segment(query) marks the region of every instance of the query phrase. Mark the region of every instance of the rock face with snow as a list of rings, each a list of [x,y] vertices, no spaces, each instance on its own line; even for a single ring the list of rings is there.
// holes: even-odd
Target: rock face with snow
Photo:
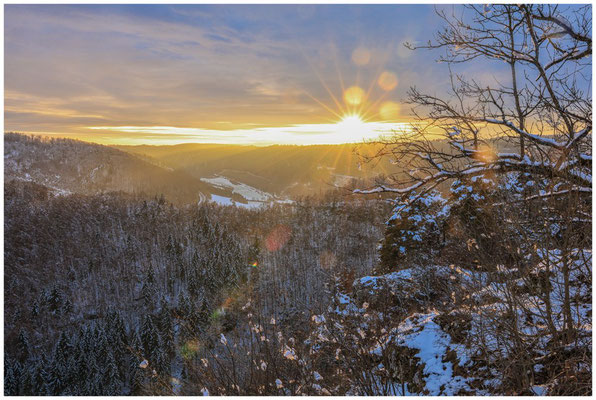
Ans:
[[[424,279],[431,277],[447,278],[444,270],[437,268],[410,268],[378,276],[366,276],[354,281],[353,288],[353,297],[359,304],[368,303],[372,309],[381,310],[391,306],[394,312],[398,310],[407,313],[420,308],[425,303],[444,295],[445,289],[436,284],[437,280]]]
[[[350,335],[356,343],[350,351],[361,352],[362,347],[369,346],[367,357],[358,359],[377,366],[367,370],[375,385],[363,388],[361,383],[354,385],[349,394],[406,395],[486,395],[508,393],[543,395],[562,392],[561,382],[550,378],[545,372],[545,365],[550,363],[549,369],[558,368],[550,346],[559,338],[551,336],[545,326],[535,323],[543,301],[532,290],[537,284],[534,272],[521,279],[518,271],[501,268],[491,273],[452,265],[448,267],[434,266],[410,268],[378,276],[365,276],[354,281],[351,293],[339,293],[327,319],[327,325],[335,325],[340,321],[340,331],[355,332]],[[559,356],[570,358],[589,351],[591,330],[590,282],[587,276],[591,274],[591,251],[579,251],[569,253],[567,258],[573,261],[569,283],[574,303],[579,305],[571,311],[572,318],[582,323],[573,345],[567,345]],[[513,349],[504,345],[502,328],[514,320],[518,330],[534,341],[532,351],[522,356]],[[511,380],[520,378],[498,363],[502,360],[509,365],[520,357],[524,357],[533,373],[527,375],[528,385],[521,391],[514,391]],[[543,261],[537,267],[541,272],[548,261],[552,269],[550,278],[553,285],[560,285],[563,280],[559,264],[564,261],[559,250],[538,253]],[[564,313],[561,297],[555,294],[550,297],[554,325],[564,327]],[[516,314],[512,314],[505,303],[512,292],[517,295],[520,302]],[[584,364],[577,367],[582,377],[589,371],[589,365]],[[487,352],[494,360],[493,364],[487,363]]]
[[[390,337],[395,345],[414,351],[414,358],[416,362],[412,367],[413,371],[419,374],[419,384],[415,380],[407,385],[407,394],[419,394],[436,396],[441,395],[449,395],[449,396],[472,393],[480,395],[487,393],[483,391],[471,391],[470,383],[471,379],[460,375],[463,371],[462,365],[466,364],[469,360],[468,354],[469,350],[463,345],[454,343],[450,335],[444,331],[435,321],[439,314],[435,311],[425,314],[413,314],[400,324]]]

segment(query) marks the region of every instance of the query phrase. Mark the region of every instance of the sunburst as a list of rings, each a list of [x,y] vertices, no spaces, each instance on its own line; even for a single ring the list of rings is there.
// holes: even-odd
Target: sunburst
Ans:
[[[314,63],[310,62],[304,51],[303,54],[307,59],[309,65],[330,97],[330,102],[324,101],[308,94],[315,102],[331,114],[330,122],[334,123],[336,127],[336,134],[344,137],[347,142],[352,142],[360,138],[374,136],[374,131],[379,128],[380,124],[387,126],[394,123],[402,129],[404,124],[399,124],[400,108],[397,102],[386,99],[398,85],[398,78],[394,72],[386,70],[385,67],[388,57],[381,61],[378,70],[369,84],[366,91],[359,83],[361,69],[367,66],[372,58],[371,52],[359,46],[354,53],[351,59],[357,67],[357,79],[353,82],[345,82],[337,61],[337,55],[333,52],[338,78],[341,85],[341,93],[335,93],[323,79],[323,75],[315,67]],[[382,92],[373,98],[373,90],[377,86]]]

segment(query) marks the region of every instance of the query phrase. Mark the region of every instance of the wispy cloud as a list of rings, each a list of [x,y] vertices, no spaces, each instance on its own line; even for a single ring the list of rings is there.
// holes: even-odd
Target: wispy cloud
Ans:
[[[429,76],[443,82],[436,65],[428,60],[428,54],[403,55],[399,49],[401,41],[429,39],[423,27],[438,23],[432,7],[399,5],[371,6],[208,5],[182,6],[136,5],[6,5],[5,13],[5,129],[10,130],[57,132],[91,136],[88,126],[169,126],[207,130],[232,129],[255,126],[272,127],[332,122],[338,119],[330,110],[338,110],[331,95],[341,100],[343,86],[358,84],[366,88],[372,83],[371,99],[386,95],[387,100],[401,101],[409,84],[420,84],[435,88]],[[374,83],[381,68],[391,69],[399,76],[401,84],[390,93],[383,93]],[[365,47],[370,54],[370,61],[365,65],[355,65],[351,56],[356,47]]]

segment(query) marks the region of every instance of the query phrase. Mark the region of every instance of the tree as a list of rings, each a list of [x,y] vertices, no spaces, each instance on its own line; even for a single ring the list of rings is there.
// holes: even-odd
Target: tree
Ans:
[[[19,333],[17,345],[17,349],[20,361],[24,362],[29,358],[30,354],[30,348],[29,341],[27,333],[24,329],[21,329]]]
[[[47,303],[50,311],[56,313],[60,313],[63,301],[63,296],[61,290],[55,285],[52,289],[50,293],[47,298]]]
[[[145,357],[150,357],[156,347],[158,347],[158,333],[155,327],[152,316],[150,314],[146,314],[141,329],[141,339],[143,347],[143,353]]]
[[[425,46],[408,46],[413,49],[444,49],[447,54],[438,60],[448,64],[451,78],[451,90],[447,99],[423,93],[413,86],[408,94],[417,121],[409,130],[383,142],[384,150],[379,154],[393,157],[408,167],[391,185],[382,185],[369,190],[355,190],[359,193],[391,192],[406,195],[417,189],[420,196],[444,182],[466,176],[476,176],[486,173],[529,172],[552,180],[550,191],[540,196],[571,195],[575,193],[591,195],[591,95],[589,89],[591,61],[591,14],[588,6],[561,10],[561,6],[543,5],[517,5],[481,6],[469,5],[462,17],[450,16],[444,11],[438,12],[448,26],[437,33],[434,41]],[[490,85],[452,73],[450,68],[478,59],[503,65],[510,72],[510,81]],[[498,152],[497,145],[508,148],[508,152]]]
[[[4,378],[4,395],[9,396],[14,396],[19,394],[19,389],[20,367],[18,361],[12,359],[8,357],[5,357],[4,364],[5,375]]]
[[[456,13],[437,11],[447,24],[428,44],[420,46],[408,45],[411,49],[443,50],[439,61],[448,64],[451,88],[446,96],[427,94],[415,87],[407,95],[417,121],[409,129],[383,141],[379,156],[389,156],[405,168],[387,182],[359,193],[391,192],[399,196],[395,210],[418,207],[418,201],[428,199],[434,189],[446,192],[451,185],[450,210],[439,235],[447,235],[451,243],[438,259],[478,270],[465,271],[476,293],[483,289],[493,297],[494,313],[479,306],[475,342],[485,352],[486,362],[499,369],[513,393],[530,393],[535,377],[533,370],[541,351],[549,356],[548,374],[575,377],[549,381],[553,393],[585,393],[586,383],[572,384],[573,378],[590,375],[591,340],[581,327],[590,317],[578,311],[589,297],[582,294],[591,289],[592,104],[591,93],[591,6],[527,5],[508,4],[488,6],[468,5]],[[479,65],[500,67],[499,79],[481,80],[455,73],[460,64]],[[397,235],[386,238],[384,246],[388,254],[398,248],[404,229],[397,225]],[[491,339],[503,344],[503,354],[489,351]],[[537,343],[550,343],[539,349]]]
[[[162,296],[160,310],[158,316],[158,326],[164,349],[168,359],[173,355],[175,349],[174,348],[173,323],[170,310],[165,299]]]

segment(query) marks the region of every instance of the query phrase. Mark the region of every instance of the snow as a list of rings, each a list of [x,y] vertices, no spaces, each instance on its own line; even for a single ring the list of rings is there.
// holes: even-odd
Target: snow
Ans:
[[[277,199],[269,193],[265,192],[243,183],[234,183],[222,176],[217,176],[214,178],[201,178],[201,180],[221,189],[231,189],[233,193],[241,195],[248,202],[244,203],[235,201],[231,198],[214,194],[211,194],[211,201],[221,205],[228,206],[233,205],[246,208],[258,208],[274,202],[275,203],[293,203],[293,201],[288,199]]]
[[[220,205],[233,205],[236,203],[230,198],[213,194],[211,194],[211,201],[216,203]]]
[[[547,388],[544,386],[540,386],[536,385],[532,387],[532,391],[534,392],[536,396],[545,396],[547,393]]]
[[[243,183],[233,183],[225,177],[221,176],[217,176],[214,178],[201,178],[201,180],[219,188],[231,188],[233,193],[236,193],[241,195],[245,198],[250,201],[266,202],[272,200],[273,196],[270,194],[259,190],[251,186],[247,185]]]
[[[364,287],[375,290],[383,287],[382,282],[392,281],[395,282],[401,280],[411,280],[413,276],[413,272],[411,268],[402,270],[379,276],[366,276],[361,278],[356,281]]]
[[[211,201],[223,206],[236,206],[246,208],[258,208],[263,206],[267,204],[257,201],[248,201],[248,203],[237,202],[232,199],[228,197],[212,194],[211,195]]]
[[[467,389],[466,379],[459,376],[453,376],[453,364],[449,361],[443,361],[443,357],[451,349],[459,348],[458,357],[463,365],[468,358],[463,354],[463,346],[452,343],[449,335],[443,331],[433,320],[438,315],[437,311],[426,314],[417,314],[407,319],[398,327],[398,331],[404,336],[398,337],[397,344],[420,350],[417,355],[425,365],[424,370],[426,387],[430,395],[456,395],[461,389]],[[421,325],[422,329],[416,329]]]

